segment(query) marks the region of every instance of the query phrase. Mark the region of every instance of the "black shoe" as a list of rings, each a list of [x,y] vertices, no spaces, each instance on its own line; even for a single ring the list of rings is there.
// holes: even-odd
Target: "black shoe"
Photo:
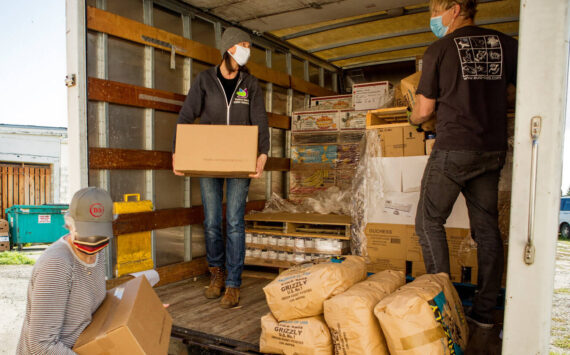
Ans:
[[[477,326],[482,329],[492,329],[494,326],[494,322],[490,319],[481,316],[473,312],[470,312],[466,314],[466,316],[467,320],[471,322]]]

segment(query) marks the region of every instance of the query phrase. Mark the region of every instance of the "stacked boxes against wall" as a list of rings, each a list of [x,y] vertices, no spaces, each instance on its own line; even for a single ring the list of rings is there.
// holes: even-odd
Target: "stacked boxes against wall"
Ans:
[[[317,192],[336,186],[342,189],[350,189],[353,175],[359,160],[360,148],[359,143],[363,136],[366,125],[366,114],[369,109],[388,105],[392,97],[390,82],[384,81],[371,83],[355,84],[353,88],[353,94],[322,97],[315,97],[311,99],[311,107],[304,111],[294,112],[292,116],[292,133],[290,199],[294,201],[299,201]]]
[[[0,220],[0,252],[5,251],[10,249],[9,234],[9,225],[7,220],[1,219]]]

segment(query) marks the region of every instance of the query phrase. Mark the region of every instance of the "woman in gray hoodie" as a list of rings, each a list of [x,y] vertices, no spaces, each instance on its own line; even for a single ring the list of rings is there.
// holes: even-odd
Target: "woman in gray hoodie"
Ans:
[[[225,30],[222,36],[220,50],[223,58],[219,65],[199,73],[192,84],[178,118],[178,124],[192,124],[199,116],[201,124],[236,125],[258,125],[258,153],[256,173],[249,176],[256,179],[261,176],[266,162],[269,148],[269,133],[263,93],[257,79],[249,73],[245,66],[250,54],[251,40],[250,35],[234,26]],[[205,293],[206,298],[219,298],[224,287],[225,292],[221,302],[221,307],[228,308],[237,306],[239,302],[239,291],[245,255],[245,225],[244,218],[246,201],[250,182],[249,178],[206,178],[200,178],[201,194],[205,217],[204,223],[207,259],[211,276],[210,284]],[[226,184],[226,227],[227,235],[225,247],[222,232],[222,205],[224,180]],[[183,175],[178,172],[173,172],[178,175]]]

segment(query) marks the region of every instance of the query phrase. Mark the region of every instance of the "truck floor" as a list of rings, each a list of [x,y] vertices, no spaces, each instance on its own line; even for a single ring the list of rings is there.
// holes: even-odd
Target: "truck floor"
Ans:
[[[191,354],[258,354],[259,348],[259,339],[261,332],[260,318],[269,312],[262,288],[269,283],[270,279],[251,273],[243,272],[240,305],[232,309],[222,309],[219,305],[220,299],[210,300],[205,298],[203,293],[209,282],[209,278],[205,275],[160,287],[155,289],[162,301],[170,305],[168,309],[173,319],[173,335],[178,338],[182,338],[189,347]],[[490,330],[482,330],[470,325],[470,339],[465,355],[496,355],[501,354],[501,342],[499,335],[501,327],[496,327]],[[496,323],[502,323],[503,311],[496,311]]]
[[[209,283],[209,279],[206,275],[163,286],[155,289],[163,303],[171,304],[168,309],[173,319],[173,335],[184,339],[187,343],[213,350],[217,349],[224,353],[257,353],[259,346],[259,339],[261,332],[260,318],[269,311],[262,288],[270,282],[268,278],[251,277],[243,275],[240,293],[240,306],[230,309],[224,309],[219,306],[220,299],[209,300],[204,297],[204,291]]]

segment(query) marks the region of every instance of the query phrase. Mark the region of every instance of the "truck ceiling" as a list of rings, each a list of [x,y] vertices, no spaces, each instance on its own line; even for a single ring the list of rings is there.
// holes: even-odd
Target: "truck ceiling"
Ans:
[[[436,38],[431,32],[429,26],[430,13],[427,1],[409,0],[313,0],[287,0],[277,1],[255,0],[180,0],[185,3],[228,22],[288,43],[312,54],[340,68],[346,69],[396,61],[411,60],[423,54],[425,50]],[[520,0],[479,0],[478,11],[475,21],[477,25],[498,30],[512,36],[518,36]]]

